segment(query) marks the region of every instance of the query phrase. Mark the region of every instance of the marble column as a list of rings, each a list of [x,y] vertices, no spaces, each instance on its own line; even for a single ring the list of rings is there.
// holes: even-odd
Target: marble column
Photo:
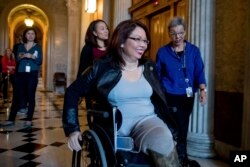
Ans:
[[[132,3],[130,2],[133,0],[115,0],[114,3],[114,16],[113,14],[114,18],[113,26],[114,28],[122,21],[128,19],[132,18],[131,17],[128,11],[128,8],[131,7]]]
[[[69,83],[70,84],[76,77],[78,66],[79,53],[80,41],[81,36],[80,35],[80,12],[81,6],[79,0],[66,0],[66,4],[68,11],[68,55],[67,74],[67,83]]]
[[[205,158],[210,158],[215,156],[214,148],[213,125],[214,106],[213,101],[214,93],[214,78],[213,76],[214,70],[214,12],[214,0],[189,0],[189,8],[188,31],[189,41],[194,44],[200,48],[202,57],[205,65],[205,72],[207,83],[207,91],[208,103],[204,106],[200,105],[198,97],[200,97],[197,92],[193,112],[190,118],[189,130],[188,134],[187,143],[187,149],[188,155]]]

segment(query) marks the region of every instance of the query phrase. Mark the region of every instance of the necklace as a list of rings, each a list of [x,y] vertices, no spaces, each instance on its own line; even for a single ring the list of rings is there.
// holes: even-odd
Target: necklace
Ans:
[[[131,68],[124,67],[122,68],[126,71],[130,71],[130,72],[134,71],[139,67],[138,66]]]
[[[131,63],[127,62],[126,61],[126,66],[123,66],[123,69],[126,71],[131,71],[129,72],[135,71],[138,67],[138,61],[134,62],[129,62]]]

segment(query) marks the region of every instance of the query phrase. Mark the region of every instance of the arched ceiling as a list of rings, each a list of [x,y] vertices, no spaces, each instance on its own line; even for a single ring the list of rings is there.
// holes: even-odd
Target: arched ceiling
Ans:
[[[28,16],[32,18],[40,19],[43,23],[44,24],[46,24],[47,20],[46,22],[46,16],[43,11],[36,7],[36,6],[28,4],[23,4],[21,5],[20,5],[12,9],[9,15],[8,21],[12,21],[16,19],[17,18],[21,17],[25,16],[23,17],[28,17]]]
[[[34,20],[34,24],[33,27],[37,29],[43,30],[48,28],[48,19],[46,14],[39,8],[33,5],[29,4],[22,4],[18,6],[17,6],[11,10],[8,16],[8,22],[9,28],[14,27],[16,28],[13,30],[15,34],[17,34],[26,28],[26,26],[24,23],[24,19],[29,17],[30,18]],[[15,31],[18,30],[18,32]]]
[[[44,11],[37,7],[37,6],[30,4],[21,4],[17,6],[16,6],[10,10],[10,11],[7,18],[8,23],[10,44],[11,46],[15,43],[15,39],[17,39],[24,31],[27,28],[25,24],[24,25],[24,21],[26,18],[30,18],[34,20],[34,23],[32,27],[33,27],[36,29],[37,33],[37,38],[41,40],[42,42],[43,35],[44,33],[45,35],[48,30],[49,24],[48,18]]]

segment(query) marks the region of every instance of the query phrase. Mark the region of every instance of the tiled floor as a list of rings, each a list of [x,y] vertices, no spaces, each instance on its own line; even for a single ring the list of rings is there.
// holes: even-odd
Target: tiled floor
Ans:
[[[63,102],[63,95],[57,94],[56,93],[43,91],[43,90],[40,86],[37,91],[36,107],[34,116],[32,129],[28,130],[23,128],[23,126],[25,115],[18,114],[16,120],[15,126],[6,128],[0,128],[0,167],[71,167],[71,159],[72,153],[67,147],[67,138],[65,137],[63,132],[61,119]],[[227,167],[230,166],[221,161],[213,159],[200,159],[196,158],[200,163],[202,167]],[[5,106],[0,102],[0,121],[4,121],[8,116],[9,112],[9,108]],[[84,129],[86,128],[85,116],[84,108],[80,106],[80,111],[79,111],[81,122],[81,128]]]

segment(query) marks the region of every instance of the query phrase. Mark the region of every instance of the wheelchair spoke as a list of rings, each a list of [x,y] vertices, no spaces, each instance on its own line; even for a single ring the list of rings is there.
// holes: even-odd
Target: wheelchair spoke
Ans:
[[[91,130],[88,130],[84,132],[82,136],[83,136],[82,150],[77,155],[77,161],[75,157],[74,159],[73,157],[73,161],[76,160],[75,166],[72,167],[107,167],[106,157],[101,143],[98,137],[95,132]],[[71,163],[73,164],[75,163]]]

